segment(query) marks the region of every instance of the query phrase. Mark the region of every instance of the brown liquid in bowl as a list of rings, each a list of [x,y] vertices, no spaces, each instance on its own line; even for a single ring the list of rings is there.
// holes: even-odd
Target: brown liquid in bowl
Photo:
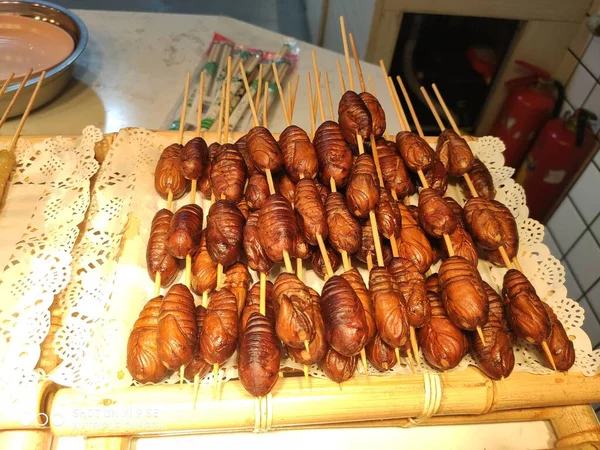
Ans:
[[[35,74],[53,67],[65,60],[73,51],[75,44],[73,38],[65,31],[53,24],[32,18],[9,15],[0,15],[0,85],[14,71],[16,81],[23,77],[32,67]]]

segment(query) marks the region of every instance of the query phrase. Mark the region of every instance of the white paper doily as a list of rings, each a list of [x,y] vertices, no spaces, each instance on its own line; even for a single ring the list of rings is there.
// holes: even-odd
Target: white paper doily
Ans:
[[[55,340],[56,349],[63,362],[49,376],[58,383],[87,391],[101,391],[126,387],[134,383],[126,367],[126,346],[130,331],[143,306],[153,295],[153,282],[146,272],[145,251],[151,222],[156,211],[165,206],[165,201],[154,192],[153,173],[162,147],[172,143],[155,133],[141,129],[128,129],[119,133],[102,168],[92,196],[88,225],[85,235],[75,252],[77,269],[63,299],[67,312],[64,323]],[[578,361],[572,370],[591,375],[598,373],[599,352],[593,352],[589,339],[581,329],[585,311],[574,301],[567,298],[564,283],[564,269],[542,242],[544,228],[537,221],[529,219],[523,189],[510,178],[514,170],[504,167],[504,144],[495,137],[485,137],[471,143],[474,152],[489,168],[498,192],[497,199],[505,203],[517,219],[520,233],[519,258],[526,273],[540,294],[553,308],[570,335],[574,335]],[[515,347],[516,363],[515,370],[533,373],[551,373],[539,363],[537,351],[525,346]],[[506,269],[496,267],[485,261],[480,261],[479,268],[483,278],[499,290]],[[218,374],[223,381],[238,377],[235,354]],[[305,282],[320,292],[324,282],[310,270],[306,270]],[[393,369],[382,374],[371,367],[369,371],[374,375],[411,372],[403,361]],[[464,204],[464,198],[458,186],[451,185],[447,192]],[[207,214],[210,202],[198,194],[197,202]],[[462,370],[474,362],[467,356],[455,370]],[[314,366],[309,369],[312,376],[325,377],[320,368]],[[174,201],[173,210],[188,202],[188,196]],[[286,359],[281,366],[301,369],[300,365]],[[277,266],[269,275],[273,281],[281,268]],[[202,380],[203,385],[212,383],[212,373]],[[163,383],[177,382],[176,373]],[[367,269],[360,265],[364,279],[368,280]],[[423,362],[421,370],[435,371]],[[415,195],[410,201],[415,205],[418,199]]]
[[[55,298],[66,286],[71,276],[72,249],[79,234],[78,225],[84,220],[90,199],[90,179],[99,167],[94,155],[95,143],[103,139],[100,130],[94,127],[86,127],[78,139],[56,137],[34,144],[23,139],[19,140],[15,152],[17,163],[8,192],[5,206],[0,213],[0,233],[2,237],[0,261],[0,386],[0,402],[5,408],[18,401],[20,393],[38,383],[46,374],[36,368],[40,355],[40,345],[48,333],[50,325],[49,308]]]

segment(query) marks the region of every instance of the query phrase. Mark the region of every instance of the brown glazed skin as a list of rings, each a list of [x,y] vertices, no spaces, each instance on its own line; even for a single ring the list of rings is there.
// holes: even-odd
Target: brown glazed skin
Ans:
[[[303,179],[298,182],[296,186],[294,201],[296,215],[300,229],[305,240],[311,245],[318,245],[317,235],[319,235],[325,240],[328,236],[328,228],[325,207],[321,200],[319,192],[313,180],[309,179]]]
[[[245,220],[247,220],[250,214],[250,209],[247,202],[245,198],[241,199],[238,203],[237,201],[237,206],[240,211],[244,217]]]
[[[321,304],[321,310],[325,326],[325,334],[328,344],[339,353],[345,356],[352,356],[358,354],[364,347],[367,341],[368,326],[363,306],[360,300],[348,282],[340,276],[335,275],[328,279],[322,289]]]
[[[142,310],[132,329],[127,346],[127,368],[134,379],[140,383],[157,383],[163,380],[167,373],[167,369],[162,363],[159,356],[157,347],[158,325],[159,310],[162,303],[163,297],[159,296],[149,300]]]
[[[161,304],[159,312],[157,342],[158,354],[164,366],[170,370],[177,370],[191,361],[198,344],[198,332],[193,295],[184,284],[175,284],[167,292]]]
[[[436,152],[449,174],[455,177],[459,177],[471,170],[474,158],[471,149],[466,141],[451,129],[445,129],[440,135],[437,143]]]
[[[244,159],[247,167],[248,177],[257,171],[255,167],[247,147],[246,142],[246,135],[241,136],[234,144]]]
[[[402,225],[401,216],[397,206],[397,202],[393,199],[386,189],[380,187],[379,201],[375,209],[376,219],[378,225],[379,231],[385,238],[389,239],[393,236],[397,238],[400,234],[401,226]]]
[[[303,236],[301,231],[299,227],[297,227],[297,234],[296,243],[293,256],[300,259],[304,260],[310,258],[313,253],[313,249],[308,243]]]
[[[447,189],[448,185],[448,173],[445,168],[441,161],[437,158],[435,158],[432,167],[424,170],[424,175],[429,187],[436,191],[439,195],[444,195]]]
[[[194,354],[190,363],[185,367],[184,376],[187,380],[192,381],[197,374],[199,378],[205,377],[213,367],[205,361],[202,355],[199,346]],[[199,340],[204,327],[204,322],[207,312],[206,308],[200,305],[196,306],[196,318],[198,329]]]
[[[462,227],[458,226],[449,236],[455,255],[463,257],[472,263],[476,268],[478,263],[478,254],[474,243],[469,233]],[[447,251],[445,247],[444,245],[444,251]]]
[[[329,187],[323,184],[317,179],[315,179],[314,182],[320,195],[322,203],[325,204],[328,195],[331,191]]]
[[[400,153],[406,165],[410,170],[415,171],[427,169],[433,165],[435,158],[433,150],[425,140],[415,133],[403,131],[396,135],[396,143]]]
[[[184,177],[190,180],[199,179],[203,172],[207,153],[208,155],[208,148],[205,140],[200,137],[194,137],[186,143],[184,147],[180,150],[179,158],[181,170]]]
[[[235,145],[227,143],[219,147],[215,155],[211,165],[210,176],[211,187],[216,199],[225,198],[237,203],[243,198],[247,175],[247,168],[243,157],[237,149]]]
[[[206,238],[206,230],[203,230],[201,237],[199,246],[192,258],[191,277],[191,290],[198,295],[201,295],[205,292],[210,292],[216,287],[217,271],[217,264],[210,256],[207,249]]]
[[[409,336],[409,328],[405,303],[401,293],[394,289],[392,279],[388,271],[383,267],[374,267],[370,273],[369,288],[374,308],[376,325],[382,339],[389,345],[393,347],[402,347],[408,342]]]
[[[258,126],[253,128],[246,134],[246,143],[248,150],[256,169],[264,173],[268,169],[274,173],[280,171],[283,166],[283,155],[276,141],[268,129],[264,127]]]
[[[402,258],[393,258],[388,267],[388,270],[396,287],[402,294],[405,300],[408,317],[408,324],[415,328],[420,328],[429,322],[431,314],[430,305],[426,298],[425,283],[423,276],[415,266],[409,260]]]
[[[501,297],[490,285],[484,282],[484,288],[488,297],[489,303],[489,313],[487,323],[482,327],[482,331],[486,345],[484,346],[477,332],[470,332],[469,335],[471,354],[477,363],[479,368],[489,377],[493,379],[499,379],[503,377],[508,377],[513,370],[515,361],[512,346],[511,339],[506,321]]]
[[[442,262],[438,272],[443,291],[442,299],[449,318],[458,327],[465,330],[475,330],[478,326],[482,326],[487,322],[489,309],[489,305],[486,293],[483,286],[483,282],[476,267],[469,261],[459,256],[452,256]]]
[[[210,301],[208,305],[207,312],[204,322],[204,329],[200,336],[199,342],[200,350],[206,361],[211,365],[218,364],[222,364],[228,360],[236,350],[239,332],[238,327],[238,322],[237,301],[235,295],[225,287],[212,294]]]
[[[281,173],[277,179],[276,191],[280,194],[292,205],[294,205],[296,184],[290,179],[286,173]]]
[[[386,371],[396,366],[397,360],[394,347],[390,346],[382,340],[380,335],[377,333],[373,340],[366,345],[366,355],[369,362],[379,371]]]
[[[224,286],[232,292],[236,298],[238,314],[241,314],[246,301],[248,290],[252,281],[249,271],[243,263],[237,262],[231,266],[225,271],[224,278]]]
[[[375,163],[371,155],[365,153],[357,157],[354,163],[350,179],[346,188],[346,199],[349,210],[356,216],[360,218],[364,218],[368,217],[370,211],[375,209],[379,199],[379,188]]]
[[[338,107],[338,120],[344,137],[346,141],[353,145],[357,145],[357,135],[360,135],[364,141],[368,141],[369,137],[372,133],[372,119],[368,108],[360,96],[353,91],[346,91],[341,98]]]
[[[161,273],[161,286],[165,287],[171,284],[174,280],[178,272],[178,264],[176,258],[170,255],[167,250],[166,243],[167,235],[173,214],[172,212],[166,209],[161,209],[155,215],[152,222],[146,253],[147,270],[151,279],[154,280],[157,272]]]
[[[504,205],[494,200],[487,200],[483,198],[473,198],[466,202],[464,208],[464,217],[467,228],[477,245],[487,250],[494,250],[503,244],[506,237],[502,221],[508,219],[504,214]],[[508,212],[511,218],[510,212]]]
[[[347,357],[340,354],[330,347],[322,360],[321,365],[322,369],[326,376],[333,381],[339,384],[343,382],[347,381],[353,377],[357,367],[358,360],[358,356]]]
[[[329,347],[325,337],[325,328],[320,308],[320,296],[316,291],[309,287],[308,289],[311,296],[312,304],[313,323],[315,328],[315,336],[309,344],[309,352],[306,352],[305,347],[297,348],[287,347],[288,354],[297,362],[309,366],[315,363],[321,362],[325,355]]]
[[[502,244],[510,260],[517,256],[519,245],[519,236],[516,222],[511,212],[503,205],[501,204],[496,211],[496,215],[500,220],[501,225],[504,237]],[[499,250],[491,250],[486,252],[489,260],[496,265],[503,266],[504,262]]]
[[[249,177],[245,195],[246,200],[251,211],[256,211],[260,209],[264,202],[270,194],[268,184],[265,175],[259,172],[256,172]]]
[[[212,186],[210,176],[212,169],[212,164],[214,160],[217,150],[222,146],[218,143],[215,142],[209,145],[207,159],[205,164],[205,168],[200,179],[198,183],[198,188],[201,192],[205,198],[210,198],[212,191]]]
[[[212,259],[226,268],[239,260],[242,247],[242,236],[245,220],[240,210],[238,209],[236,204],[228,200],[217,200],[210,208],[207,219],[207,249]]]
[[[371,255],[371,262],[374,266],[378,264],[372,230],[370,222],[366,221],[362,226],[361,245],[356,254],[357,258],[364,263],[368,263],[368,255]],[[393,257],[391,247],[384,242],[381,242],[384,265],[387,266]]]
[[[349,254],[355,253],[361,247],[361,226],[358,220],[351,214],[346,205],[343,195],[338,192],[333,192],[328,195],[325,205],[329,235],[329,241],[336,250],[341,253],[345,251]]]
[[[396,149],[396,143],[381,139],[377,141],[377,151],[382,175],[386,189],[396,193],[397,197],[401,199],[413,194],[415,191],[415,187],[410,177],[407,169],[402,158]]]
[[[260,211],[258,221],[259,239],[262,247],[270,260],[276,262],[284,262],[283,252],[287,251],[290,256],[294,256],[297,236],[297,225],[293,210],[289,202],[281,194],[272,194],[266,201]]]
[[[557,370],[563,372],[567,372],[573,365],[575,361],[575,351],[573,343],[568,337],[567,333],[552,309],[547,303],[542,303],[550,319],[551,325],[551,330],[547,342]],[[539,345],[539,350],[547,366],[552,368],[550,361],[548,361],[543,349]]]
[[[456,367],[468,351],[469,343],[464,333],[449,320],[441,300],[441,285],[437,274],[434,274],[426,279],[426,288],[427,296],[431,309],[431,319],[429,323],[417,331],[420,344],[425,358],[430,365],[441,370],[447,370]]]
[[[187,186],[187,182],[182,172],[179,159],[182,146],[179,144],[172,144],[164,149],[156,166],[154,177],[155,177],[155,188],[160,195],[166,199],[169,191],[172,191],[174,199],[180,198],[185,193]]]
[[[242,311],[239,322],[239,333],[243,334],[249,318],[252,313],[260,313],[260,283],[258,282],[253,285],[248,294],[246,303]],[[265,313],[267,318],[274,324],[275,322],[275,314],[273,304],[273,283],[267,280],[265,286]]]
[[[315,332],[312,301],[310,293],[306,285],[293,274],[287,273],[281,273],[276,280],[273,293],[275,302],[274,307],[276,315],[276,330],[279,337],[286,346],[297,348],[303,348],[305,339],[310,343],[315,336]]]
[[[268,257],[260,242],[258,227],[259,212],[256,211],[251,213],[246,222],[243,232],[243,244],[248,264],[251,269],[261,273],[268,273],[274,264]]]
[[[178,209],[171,219],[170,226],[166,238],[166,247],[168,252],[174,257],[178,259],[183,259],[188,255],[193,254],[199,246],[203,222],[203,211],[201,207],[195,204],[187,204]]]
[[[278,380],[281,355],[280,345],[272,324],[268,318],[255,312],[250,315],[244,332],[241,337],[239,348],[238,370],[241,383],[248,393],[256,397],[261,397],[269,393]]]
[[[385,112],[382,107],[377,98],[373,95],[367,92],[362,92],[358,95],[363,101],[369,112],[371,117],[372,125],[372,134],[377,138],[381,137],[384,133],[386,128],[386,119]]]
[[[456,228],[456,219],[453,210],[449,207],[441,196],[434,190],[430,188],[424,188],[419,194],[419,207],[418,205],[419,220],[425,231],[430,235],[436,238],[442,238],[444,234],[451,234]]]
[[[377,331],[370,295],[368,290],[362,277],[356,268],[352,268],[341,275],[349,284],[358,297],[364,309],[367,327],[367,342],[370,342],[374,337]]]
[[[417,267],[420,273],[426,273],[433,261],[433,251],[430,243],[427,237],[410,211],[406,206],[399,202],[398,206],[402,219],[402,227],[400,233],[400,237],[398,245],[399,256],[409,260]]]
[[[283,157],[283,162],[286,172],[293,181],[297,183],[301,178],[314,179],[318,171],[318,161],[316,151],[306,132],[296,125],[291,125],[284,129],[279,138],[279,144]]]
[[[488,169],[480,160],[475,158],[471,170],[468,172],[475,189],[478,194],[478,196],[486,199],[491,200],[495,198],[496,191],[495,190],[492,177]],[[465,180],[461,178],[459,181],[461,188],[466,198],[472,198],[471,192]]]
[[[330,178],[333,178],[337,187],[340,188],[345,186],[349,179],[353,164],[353,159],[352,152],[345,140],[340,127],[336,122],[330,121],[324,121],[317,129],[313,141],[318,160],[319,168],[319,180],[326,186],[330,187]]]
[[[324,279],[327,274],[325,263],[322,254],[318,249],[313,250],[311,265],[314,271],[320,278]],[[330,246],[331,245],[326,244],[326,251],[330,262],[332,267],[333,273],[340,267],[342,262],[341,255]]]
[[[530,343],[541,344],[548,339],[552,330],[552,326],[551,321],[545,308],[537,294],[534,287],[522,273],[514,269],[510,269],[506,273],[504,277],[502,294],[505,300],[507,321],[511,330],[516,336],[525,340]]]
[[[463,209],[454,198],[450,197],[442,197],[446,203],[452,210],[456,219],[457,223],[457,227],[461,227],[465,228],[465,225],[463,217]]]

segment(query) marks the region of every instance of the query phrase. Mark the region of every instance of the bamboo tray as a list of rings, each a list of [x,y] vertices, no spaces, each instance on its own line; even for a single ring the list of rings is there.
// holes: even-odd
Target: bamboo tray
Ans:
[[[307,388],[303,379],[294,374],[280,378],[271,395],[260,400],[248,396],[237,379],[220,385],[219,400],[213,400],[211,389],[201,389],[196,406],[192,404],[192,386],[164,385],[132,387],[100,395],[90,395],[68,388],[59,389],[52,383],[41,384],[35,407],[50,417],[50,431],[57,436],[87,436],[90,446],[100,444],[107,447],[122,444],[122,438],[146,435],[166,435],[176,433],[210,433],[226,431],[259,431],[308,428],[390,426],[507,422],[535,420],[551,420],[561,445],[573,445],[590,441],[600,441],[600,431],[594,412],[586,404],[600,401],[600,376],[586,377],[577,373],[538,375],[516,372],[502,382],[492,381],[473,366],[464,371],[432,376],[430,380],[422,374],[395,376],[358,376],[343,384],[342,390],[333,382],[312,377]],[[14,419],[11,423],[0,420],[0,429],[13,429],[16,434],[2,433],[0,442],[17,442],[19,431],[32,428],[19,426]],[[109,133],[96,147],[96,157],[101,163],[104,159],[117,133]],[[41,440],[46,429],[29,430],[30,438]],[[33,142],[45,139],[47,135],[24,137]],[[175,138],[177,132],[158,132],[162,136]],[[231,140],[239,138],[238,133],[232,133]],[[184,139],[194,137],[190,131]],[[0,137],[0,145],[8,138]],[[436,136],[427,141],[435,142]]]

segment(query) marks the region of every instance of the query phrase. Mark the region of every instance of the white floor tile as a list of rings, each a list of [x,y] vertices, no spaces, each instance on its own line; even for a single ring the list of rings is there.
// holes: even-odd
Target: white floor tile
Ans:
[[[579,303],[584,308],[585,312],[585,319],[583,325],[583,329],[591,340],[592,346],[594,346],[600,342],[600,323],[597,321],[589,303],[584,297]]]
[[[566,91],[566,97],[574,108],[580,108],[591,91],[595,83],[595,81],[591,74],[580,64],[575,70],[568,84]]]
[[[562,253],[558,245],[554,239],[549,229],[547,228],[546,227],[544,235],[543,242],[549,248],[552,255],[559,259],[563,258],[562,257]]]
[[[581,213],[586,223],[589,225],[600,211],[600,172],[594,164],[590,163],[584,171],[579,179],[570,191],[569,196],[578,209]]]
[[[600,118],[600,84],[596,84],[596,85],[591,94],[584,104],[584,108],[596,114],[596,116]],[[591,127],[595,134],[600,130],[600,120],[596,120],[590,122]],[[597,56],[600,61],[600,53]],[[600,52],[599,48],[598,51]]]
[[[595,158],[594,156],[594,161],[599,168],[600,166],[600,151],[597,151]],[[597,137],[600,139],[600,136]]]
[[[571,271],[571,270],[567,264],[564,264],[566,278],[565,285],[567,289],[567,293],[568,297],[574,300],[579,300],[583,292],[581,290]]]
[[[588,45],[582,58],[581,61],[596,78],[600,77],[600,37],[596,36],[591,41]]]
[[[600,215],[592,224],[590,228],[592,232],[599,242],[600,240]]]
[[[569,197],[566,197],[550,219],[548,225],[556,242],[561,250],[563,254],[568,250],[585,229],[585,224],[575,209]]]
[[[587,292],[586,296],[589,302],[599,314],[600,312],[600,283],[597,283],[596,285]]]
[[[600,276],[600,248],[588,230],[583,236],[566,256],[566,258],[576,278],[579,282],[580,287],[585,291],[591,287],[597,280]]]

